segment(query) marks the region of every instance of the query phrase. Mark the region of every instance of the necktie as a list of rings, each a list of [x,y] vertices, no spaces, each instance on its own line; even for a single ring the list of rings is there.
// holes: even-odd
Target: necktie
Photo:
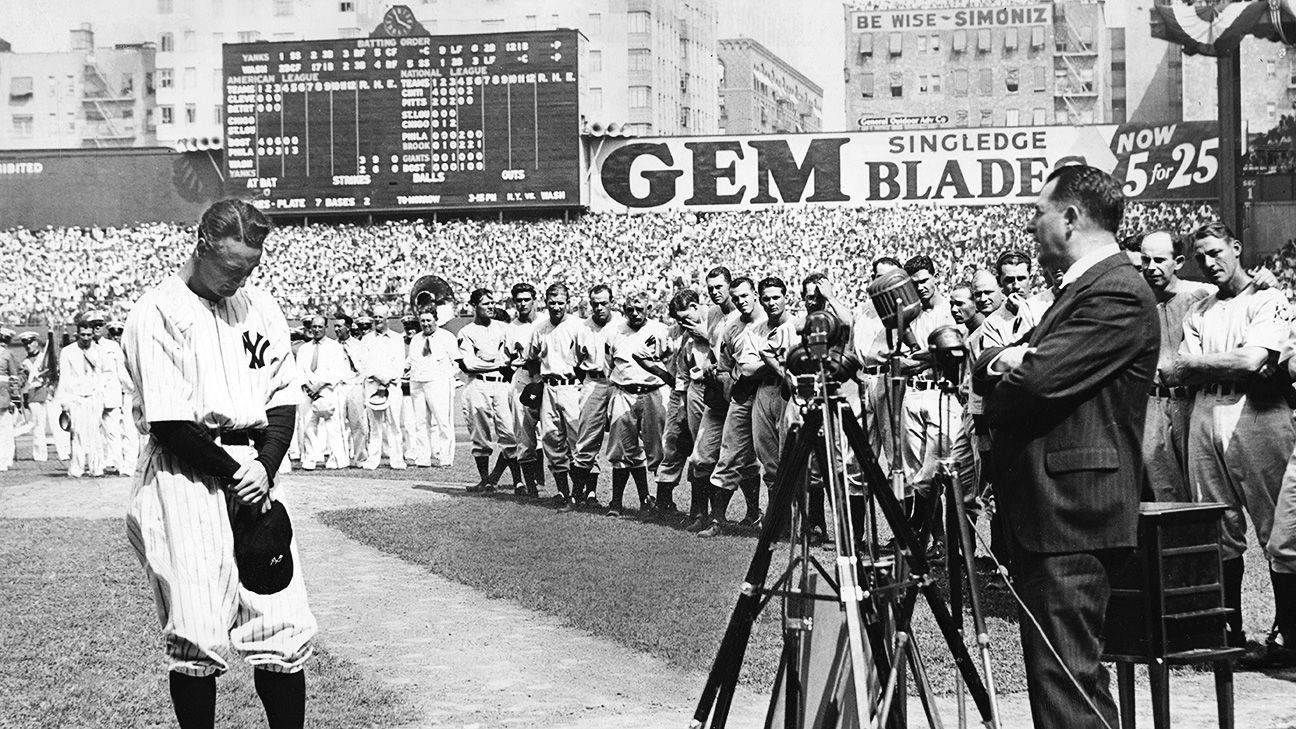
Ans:
[[[313,351],[310,370],[313,372],[317,371],[319,361],[320,345],[317,341],[313,347]]]
[[[424,337],[423,356],[428,356],[431,354],[430,341],[430,337]]]
[[[354,373],[358,372],[358,368],[356,367],[347,347],[343,344],[343,350],[349,365],[351,372]]]

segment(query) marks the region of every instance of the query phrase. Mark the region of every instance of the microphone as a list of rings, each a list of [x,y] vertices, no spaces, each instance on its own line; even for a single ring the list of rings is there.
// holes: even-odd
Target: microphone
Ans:
[[[805,322],[805,347],[809,358],[816,362],[823,362],[829,359],[834,336],[838,328],[839,323],[836,317],[827,311],[816,311],[807,314]]]
[[[968,355],[962,332],[955,326],[945,325],[935,329],[928,338],[928,345],[933,357],[934,363],[941,376],[951,384],[959,385],[962,367]]]
[[[921,303],[917,289],[910,276],[903,269],[895,268],[882,273],[868,285],[867,291],[878,314],[885,326],[890,329],[897,329],[902,324],[907,325],[921,311]]]

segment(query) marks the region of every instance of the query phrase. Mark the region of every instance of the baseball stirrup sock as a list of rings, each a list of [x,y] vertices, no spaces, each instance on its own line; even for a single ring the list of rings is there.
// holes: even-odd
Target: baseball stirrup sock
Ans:
[[[715,520],[720,521],[725,520],[729,503],[735,492],[712,485],[710,485],[711,495],[712,515]]]
[[[634,481],[638,497],[641,503],[646,503],[649,497],[648,480],[646,467],[636,467],[629,469],[630,474]]]
[[[177,720],[181,729],[213,729],[215,724],[216,686],[216,676],[194,677],[172,671],[169,675],[170,692]]]
[[[485,483],[489,482],[490,460],[490,456],[474,456],[474,460],[481,482]]]
[[[757,479],[744,479],[740,484],[740,488],[743,494],[746,505],[746,515],[750,517],[759,513],[760,489],[760,481]]]
[[[1222,576],[1224,591],[1224,605],[1232,611],[1227,618],[1228,638],[1229,645],[1233,647],[1241,647],[1246,645],[1246,638],[1243,626],[1241,607],[1242,584],[1244,571],[1244,561],[1242,557],[1222,560]]]
[[[623,507],[623,499],[624,491],[630,475],[629,469],[621,468],[613,468],[612,473],[612,497],[611,508],[619,510]]]
[[[703,484],[697,479],[690,479],[690,516],[705,516],[707,512],[707,506]]]
[[[525,484],[518,461],[514,458],[509,457],[505,460],[514,485],[521,484]]]
[[[1275,607],[1278,627],[1283,639],[1283,645],[1289,649],[1296,649],[1296,574],[1281,573],[1271,571],[1272,586],[1275,598]]]
[[[563,496],[570,497],[571,493],[568,481],[568,474],[565,472],[554,472],[553,475],[557,491],[563,495]]]
[[[577,502],[584,501],[587,495],[588,472],[586,469],[572,465],[568,471],[571,484],[573,497]]]
[[[253,670],[255,689],[263,704],[270,729],[301,729],[304,725],[305,701],[306,696],[304,671],[289,673],[280,673],[263,670]]]
[[[659,482],[657,484],[657,500],[658,506],[663,508],[669,506],[674,507],[673,494],[676,484],[672,482]]]

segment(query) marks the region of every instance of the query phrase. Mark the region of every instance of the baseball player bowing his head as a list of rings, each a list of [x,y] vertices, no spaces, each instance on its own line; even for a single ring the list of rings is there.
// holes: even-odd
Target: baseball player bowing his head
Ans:
[[[260,262],[270,225],[260,211],[240,200],[215,202],[201,217],[195,250],[181,269],[143,296],[131,311],[123,339],[127,367],[135,386],[135,413],[150,434],[133,487],[127,519],[128,535],[152,585],[164,633],[170,671],[170,691],[180,728],[213,727],[216,691],[215,677],[229,668],[221,653],[228,645],[254,667],[254,683],[272,729],[303,726],[305,701],[304,667],[317,626],[308,606],[295,541],[289,548],[295,567],[289,585],[275,594],[257,594],[239,582],[230,520],[236,509],[260,509],[281,495],[272,483],[292,436],[296,406],[303,397],[284,314],[268,293],[244,283]]]

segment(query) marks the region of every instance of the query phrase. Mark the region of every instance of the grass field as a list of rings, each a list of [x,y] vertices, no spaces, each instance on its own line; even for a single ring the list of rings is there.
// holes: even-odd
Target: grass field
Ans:
[[[0,725],[7,727],[150,727],[174,725],[158,624],[147,582],[127,543],[122,520],[38,519],[0,520],[0,564],[4,568],[0,604]],[[307,725],[320,728],[389,727],[410,719],[408,705],[398,693],[377,682],[320,643],[308,669]],[[229,672],[219,680],[217,726],[235,728],[265,727],[265,718],[247,666],[234,661]]]
[[[558,616],[568,624],[631,647],[656,654],[681,667],[704,671],[710,668],[757,541],[749,535],[706,540],[660,524],[607,517],[593,513],[560,514],[548,508],[511,499],[462,496],[445,503],[376,509],[354,509],[325,513],[322,520],[350,536],[492,596],[507,599]],[[1024,690],[1015,616],[1005,593],[991,593],[988,598],[997,683],[1002,691]],[[744,667],[743,682],[768,687],[773,677],[781,645],[779,603],[775,600],[759,618]],[[952,661],[924,602],[915,611],[915,628],[938,690],[952,691]],[[780,545],[771,569],[780,570],[787,565],[786,545]],[[831,575],[831,553],[820,550],[818,555]]]

